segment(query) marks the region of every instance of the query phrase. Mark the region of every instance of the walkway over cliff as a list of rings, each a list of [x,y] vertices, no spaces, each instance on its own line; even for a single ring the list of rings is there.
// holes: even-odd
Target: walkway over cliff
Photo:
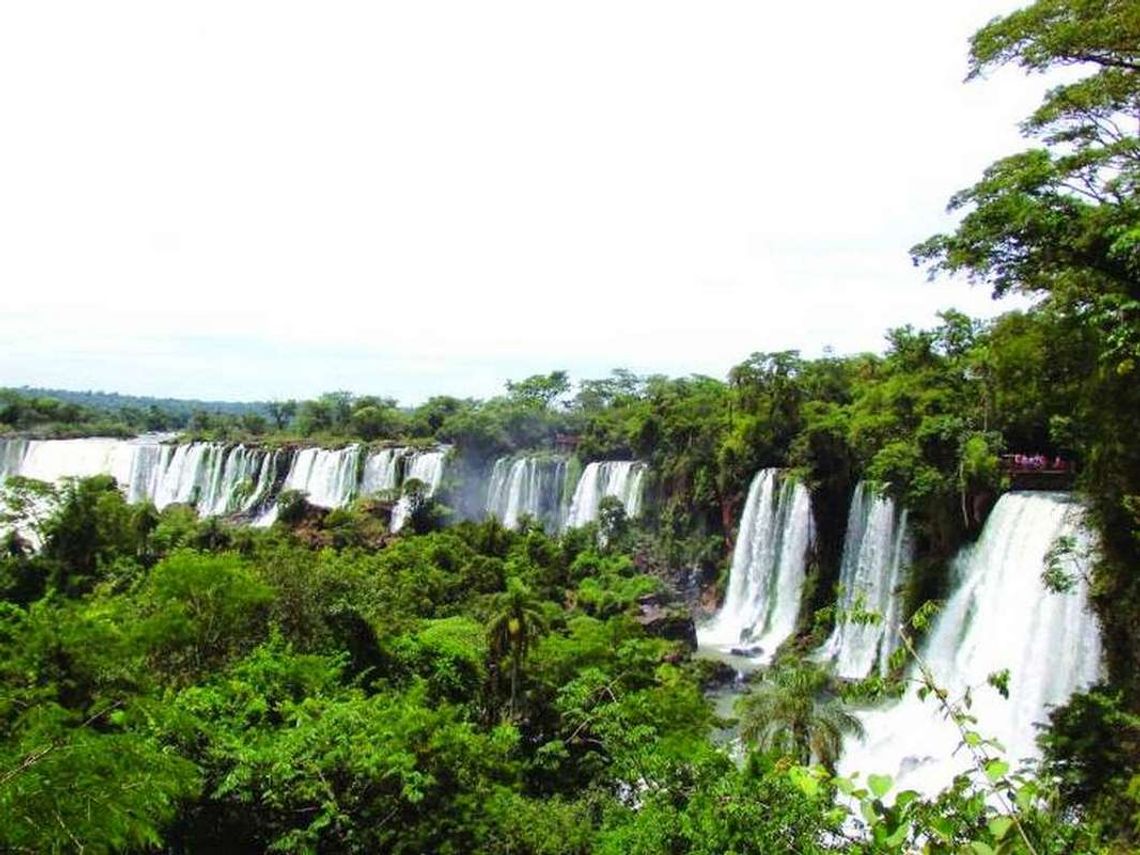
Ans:
[[[1010,477],[1010,487],[1014,490],[1065,490],[1071,488],[1075,480],[1076,470],[1074,463],[1058,456],[1052,456],[1037,453],[1033,454],[1016,453],[1001,456],[1001,466],[1003,473]]]

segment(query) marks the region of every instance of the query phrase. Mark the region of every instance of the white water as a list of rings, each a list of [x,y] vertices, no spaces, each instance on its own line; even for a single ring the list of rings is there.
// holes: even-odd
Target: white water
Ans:
[[[360,491],[362,495],[373,495],[396,490],[400,482],[400,464],[408,450],[401,448],[387,448],[374,453],[368,456],[365,462]]]
[[[414,479],[423,483],[425,487],[425,497],[434,495],[442,481],[447,450],[413,452],[405,469],[404,482]],[[411,516],[412,506],[410,499],[406,495],[401,497],[393,509],[391,521],[391,531],[395,532],[400,530]]]
[[[603,498],[613,496],[621,501],[629,517],[636,517],[640,511],[643,480],[646,469],[645,464],[637,461],[608,461],[589,463],[585,468],[576,486],[566,523],[567,528],[579,527],[596,520],[600,503]]]
[[[125,488],[130,502],[150,500],[160,509],[174,503],[193,503],[202,516],[248,512],[264,501],[272,488],[278,453],[242,446],[229,447],[216,443],[192,443],[181,445],[142,444],[135,446],[130,475],[125,481],[116,474],[116,478]]]
[[[724,605],[710,623],[698,628],[698,641],[701,646],[727,651],[733,648],[760,648],[759,654],[753,658],[769,662],[778,646],[793,633],[798,616],[809,551],[813,541],[813,522],[810,495],[802,485],[781,475],[778,469],[764,469],[755,476],[750,487],[735,545],[728,589]]]
[[[837,675],[850,679],[860,679],[867,676],[877,664],[880,673],[887,673],[889,657],[897,646],[901,607],[899,588],[912,559],[912,546],[907,530],[907,513],[897,509],[892,499],[878,493],[861,481],[856,488],[849,511],[839,582],[841,594],[838,604],[839,618],[835,629],[818,653],[821,659],[833,661]],[[863,623],[842,619],[857,609],[878,615],[878,623]]]
[[[309,448],[296,451],[275,451],[216,443],[163,444],[157,436],[129,439],[89,438],[69,440],[0,439],[0,480],[15,475],[56,483],[68,477],[114,476],[131,502],[150,500],[160,509],[174,503],[193,503],[200,515],[257,514],[256,524],[269,525],[276,517],[275,497],[281,489],[302,490],[311,504],[327,508],[344,507],[356,497],[397,489],[402,481],[415,476],[427,485],[429,496],[437,490],[442,479],[445,451],[412,452],[403,448],[382,449],[365,457],[359,444],[336,450]],[[282,481],[276,474],[289,463]],[[408,510],[396,508],[394,517]]]
[[[1048,709],[1099,679],[1101,667],[1100,629],[1088,606],[1087,588],[1082,579],[1072,593],[1049,593],[1040,580],[1046,554],[1060,535],[1074,536],[1087,544],[1089,536],[1082,523],[1082,509],[1065,494],[1008,493],[998,501],[977,543],[961,553],[956,564],[957,588],[939,615],[920,653],[939,683],[955,698],[974,686],[971,714],[978,718],[977,732],[1001,741],[1011,762],[1036,755],[1034,724],[1046,721]],[[923,703],[913,691],[892,706],[862,714],[867,739],[848,743],[841,764],[841,771],[892,774],[899,789],[912,788],[932,795],[970,766],[964,749],[954,753],[961,739],[955,727],[943,719],[930,697]],[[985,685],[987,675],[1009,668],[1009,700]]]
[[[131,477],[134,457],[139,444],[117,439],[92,438],[64,440],[3,440],[12,449],[4,453],[5,459],[12,458],[11,469],[6,466],[5,477],[15,475],[53,483],[68,477],[88,477],[104,474],[112,475],[121,483],[128,483]]]
[[[27,449],[28,441],[23,439],[0,439],[0,482],[11,476],[18,475]]]
[[[556,529],[561,521],[562,498],[566,476],[566,459],[555,457],[526,456],[514,459],[499,458],[494,465],[488,490],[486,512],[498,518],[507,528],[515,528],[524,515],[543,521],[550,529]]]
[[[361,449],[358,445],[351,445],[345,448],[336,450],[309,448],[298,451],[294,456],[283,486],[287,490],[298,490],[306,494],[309,504],[325,508],[344,507],[355,496],[359,479],[359,469]]]
[[[18,439],[0,439],[0,485],[10,477],[19,476],[51,483],[59,483],[69,476],[84,477],[106,474],[112,475],[121,483],[127,483],[132,476],[134,456],[138,447],[120,440],[103,438],[48,441]],[[19,527],[20,534],[37,547],[40,543],[35,520],[41,521],[52,513],[51,501],[34,501],[29,509],[30,519],[25,520],[30,526]],[[0,499],[0,511],[5,509]]]

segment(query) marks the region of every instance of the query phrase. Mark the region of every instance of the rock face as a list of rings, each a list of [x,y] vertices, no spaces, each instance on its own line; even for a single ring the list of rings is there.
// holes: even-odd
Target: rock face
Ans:
[[[756,658],[764,655],[764,648],[758,645],[746,647],[734,647],[730,649],[730,655],[748,658]]]
[[[742,676],[736,669],[726,662],[712,659],[696,659],[699,669],[698,673],[702,690],[707,691],[716,691],[731,688],[739,685],[742,680]]]
[[[682,642],[689,650],[695,650],[697,646],[696,627],[690,612],[684,606],[676,606],[663,602],[658,595],[648,595],[639,599],[639,614],[634,618],[651,635],[673,641]]]

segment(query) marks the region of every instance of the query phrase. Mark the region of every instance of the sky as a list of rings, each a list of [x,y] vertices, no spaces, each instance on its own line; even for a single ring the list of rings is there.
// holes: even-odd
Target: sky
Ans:
[[[621,366],[642,373],[723,375],[753,351],[882,351],[884,330],[901,324],[930,325],[947,306],[985,317],[1016,306],[958,281],[929,283],[907,256],[910,245],[953,224],[944,204],[991,161],[1024,145],[1015,127],[1040,97],[1043,83],[1011,70],[965,85],[968,36],[986,21],[1021,4],[1007,0],[818,0],[814,3],[492,0],[449,2],[101,2],[0,3],[0,383],[231,400],[307,397],[338,388],[418,403],[434,394],[491,396],[509,379],[560,368],[587,379]]]

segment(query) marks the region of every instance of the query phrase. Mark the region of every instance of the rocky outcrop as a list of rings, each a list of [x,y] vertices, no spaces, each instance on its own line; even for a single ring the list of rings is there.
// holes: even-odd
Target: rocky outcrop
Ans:
[[[691,614],[686,607],[664,603],[658,595],[648,595],[638,600],[639,613],[635,616],[635,620],[644,627],[649,635],[683,643],[689,650],[695,650],[697,646],[696,628]]]

